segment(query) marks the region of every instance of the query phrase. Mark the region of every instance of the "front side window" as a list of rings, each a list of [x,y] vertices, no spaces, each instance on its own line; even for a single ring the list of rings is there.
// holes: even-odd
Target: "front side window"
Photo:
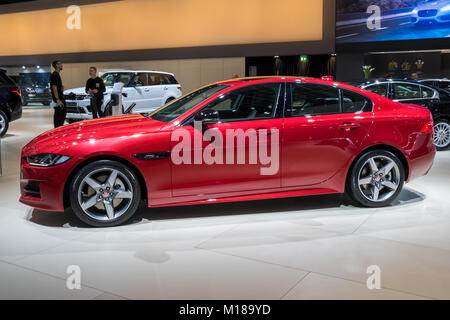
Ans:
[[[363,88],[366,90],[380,95],[386,97],[388,96],[388,84],[376,84]]]
[[[158,109],[149,115],[147,116],[152,119],[164,122],[169,122],[179,117],[192,109],[207,99],[229,87],[230,86],[219,84],[215,84],[205,87],[201,88],[178,99]]]
[[[394,100],[420,99],[421,97],[420,88],[418,85],[402,83],[394,83]]]
[[[342,92],[343,102],[343,112],[346,113],[351,113],[368,112],[372,111],[372,104],[370,100],[362,95],[347,90],[343,90]]]
[[[148,80],[147,73],[139,73],[137,74],[136,74],[133,80],[133,85],[146,86],[150,85],[149,84]]]
[[[340,108],[339,89],[335,87],[325,85],[309,84],[295,84],[292,88],[291,116],[295,117],[304,116],[311,116],[320,115],[335,114],[340,112]]]
[[[254,85],[235,90],[225,95],[218,98],[205,107],[218,111],[220,120],[221,122],[242,121],[268,119],[273,118],[278,100],[278,96],[280,88],[280,83],[274,84],[264,84]]]
[[[422,88],[421,92],[422,90],[422,98],[433,98],[434,94],[434,90],[430,89],[431,88],[421,87]]]
[[[134,74],[130,73],[105,73],[101,77],[105,84],[105,86],[112,86],[116,83],[120,82],[124,83],[125,86],[129,84],[130,80],[133,78]]]

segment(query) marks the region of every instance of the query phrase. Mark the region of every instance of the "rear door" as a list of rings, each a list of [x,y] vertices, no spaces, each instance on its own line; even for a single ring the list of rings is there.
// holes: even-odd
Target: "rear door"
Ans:
[[[284,123],[282,150],[282,187],[312,186],[328,180],[348,164],[368,133],[373,120],[372,105],[371,101],[363,96],[352,91],[342,90],[334,86],[308,83],[292,83],[290,93],[287,97],[287,105]]]
[[[392,89],[393,96],[392,100],[403,103],[421,105],[421,106],[430,107],[433,103],[438,102],[434,94],[434,90],[430,90],[433,94],[422,94],[421,89],[423,86],[416,84],[412,83],[400,82],[392,82]]]
[[[165,104],[163,100],[164,98],[166,85],[165,80],[163,76],[163,74],[155,73],[149,73],[149,78],[151,86],[151,97],[150,95],[152,109],[155,109],[160,107]]]

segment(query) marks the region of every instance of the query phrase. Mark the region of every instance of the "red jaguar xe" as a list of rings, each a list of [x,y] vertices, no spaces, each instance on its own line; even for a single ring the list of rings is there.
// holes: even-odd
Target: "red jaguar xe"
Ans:
[[[50,211],[63,211],[70,206],[81,220],[92,226],[112,226],[122,224],[136,212],[142,200],[150,207],[212,203],[347,192],[360,205],[368,207],[387,206],[398,196],[405,182],[428,173],[434,160],[433,125],[431,113],[421,106],[399,104],[373,93],[337,82],[308,78],[286,77],[265,77],[234,79],[210,84],[187,94],[150,114],[139,114],[86,121],[58,128],[40,135],[23,148],[21,162],[21,202],[34,207]]]

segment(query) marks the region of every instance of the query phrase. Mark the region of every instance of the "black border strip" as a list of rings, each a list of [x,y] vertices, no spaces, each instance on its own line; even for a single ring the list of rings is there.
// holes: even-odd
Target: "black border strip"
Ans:
[[[323,7],[323,31],[322,40],[318,41],[288,42],[233,45],[205,46],[193,47],[173,48],[134,50],[89,52],[33,55],[13,56],[0,56],[0,65],[5,66],[12,66],[36,64],[45,65],[56,59],[61,60],[66,63],[89,62],[128,61],[157,60],[209,58],[284,55],[313,54],[330,54],[334,52],[335,46],[335,0],[324,0]],[[53,3],[53,0],[43,0],[35,2],[49,1]]]
[[[120,0],[38,0],[36,1],[29,1],[14,3],[0,5],[0,15],[3,14],[23,12],[33,11],[40,10],[62,8],[67,7],[71,5],[85,5],[98,3],[111,2],[122,1]]]

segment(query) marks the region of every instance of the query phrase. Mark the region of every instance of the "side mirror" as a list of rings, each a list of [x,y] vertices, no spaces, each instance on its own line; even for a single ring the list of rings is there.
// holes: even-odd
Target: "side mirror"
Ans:
[[[194,121],[201,121],[204,125],[208,125],[218,123],[220,120],[219,114],[217,110],[209,109],[204,109],[200,111],[194,116]]]

